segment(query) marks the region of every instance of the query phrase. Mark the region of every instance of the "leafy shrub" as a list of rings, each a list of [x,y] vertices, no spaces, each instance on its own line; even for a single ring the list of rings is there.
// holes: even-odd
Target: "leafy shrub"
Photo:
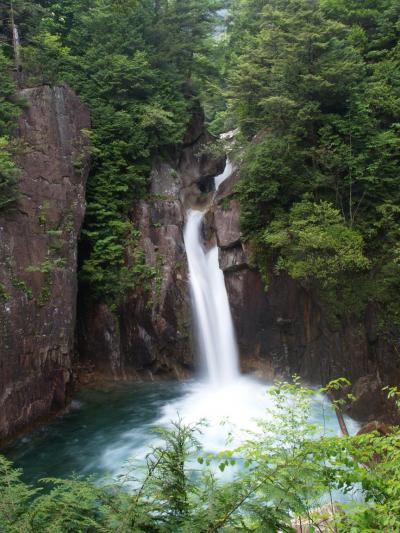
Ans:
[[[306,199],[293,205],[287,218],[273,220],[263,234],[263,241],[272,248],[278,250],[279,256],[276,263],[276,270],[285,270],[295,279],[317,280],[324,286],[335,284],[339,281],[341,274],[367,270],[370,263],[363,253],[364,244],[362,236],[356,230],[349,228],[339,211],[326,201],[315,203]]]
[[[400,532],[400,477],[398,465],[400,460],[400,428],[394,428],[385,437],[374,433],[359,436],[337,437],[325,434],[324,429],[310,422],[311,399],[317,392],[304,387],[295,379],[294,383],[278,383],[270,390],[273,406],[266,419],[259,421],[258,428],[237,448],[212,456],[203,452],[199,443],[200,425],[187,425],[180,419],[169,429],[160,429],[161,444],[149,450],[144,467],[130,468],[120,480],[100,485],[88,480],[74,478],[67,480],[46,479],[36,488],[21,481],[21,471],[14,469],[6,459],[0,457],[0,530],[5,533],[68,532],[136,533],[148,531],[155,533],[193,533],[255,531],[275,533],[279,531],[292,532],[296,516],[316,530],[322,519],[329,531],[359,533],[382,530]],[[238,464],[229,479],[216,476],[216,465],[222,471]],[[338,490],[348,496],[346,504],[335,503],[334,495]]]
[[[18,199],[19,194],[18,185],[18,181],[20,174],[20,172],[15,163],[12,157],[9,141],[6,137],[0,137],[0,211],[8,207]]]

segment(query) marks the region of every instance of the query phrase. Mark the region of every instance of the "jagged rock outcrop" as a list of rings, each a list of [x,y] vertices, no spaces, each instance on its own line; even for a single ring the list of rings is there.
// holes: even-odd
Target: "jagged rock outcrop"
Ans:
[[[202,149],[214,139],[204,130],[203,114],[195,111],[182,147],[169,160],[161,159],[155,161],[151,175],[151,186],[149,198],[132,207],[132,223],[140,232],[140,246],[144,251],[146,263],[157,269],[158,275],[149,290],[143,289],[130,292],[118,309],[112,312],[104,303],[85,300],[81,301],[78,325],[78,346],[82,364],[94,370],[94,375],[116,379],[134,377],[155,379],[165,377],[186,377],[193,369],[193,354],[191,338],[191,313],[187,277],[187,263],[183,237],[184,218],[187,206],[204,205],[209,199],[208,191],[212,188],[212,178],[223,170],[224,160],[207,157]]]
[[[182,229],[184,221],[182,207],[177,198],[165,200],[157,199],[140,202],[134,211],[135,226],[139,228],[141,235],[140,244],[145,254],[147,264],[158,269],[158,279],[153,282],[151,287],[130,292],[117,310],[112,312],[105,303],[88,301],[82,302],[81,315],[79,322],[79,350],[82,362],[90,362],[96,372],[104,377],[117,379],[142,376],[146,377],[172,375],[180,378],[189,364],[190,351],[190,311],[187,300],[186,268]]]
[[[19,135],[21,150],[17,163],[21,169],[20,198],[15,206],[0,214],[0,441],[64,406],[71,375],[76,311],[77,277],[77,242],[85,210],[85,187],[88,165],[87,139],[82,131],[90,126],[89,112],[68,87],[44,87],[23,90],[20,95],[27,103],[19,122]]]
[[[230,200],[226,207],[222,207],[218,206],[214,211],[214,223],[218,247],[224,249],[230,249],[236,246],[241,246],[240,217],[240,203],[236,200]]]

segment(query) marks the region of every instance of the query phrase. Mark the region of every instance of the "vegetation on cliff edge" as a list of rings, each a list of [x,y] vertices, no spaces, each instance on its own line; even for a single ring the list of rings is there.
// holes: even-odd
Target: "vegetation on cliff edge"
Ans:
[[[349,315],[362,316],[368,304],[375,303],[381,310],[381,330],[394,335],[400,324],[400,74],[400,4],[395,0],[233,0],[227,45],[229,66],[226,85],[227,107],[223,114],[240,127],[241,179],[236,191],[242,206],[242,229],[257,245],[257,262],[266,273],[285,271],[319,293],[322,299],[331,304],[338,321]]]
[[[124,2],[92,0],[83,3],[75,0],[50,1],[46,0],[15,0],[2,10],[3,38],[10,62],[12,56],[11,37],[11,11],[20,34],[22,70],[18,75],[23,86],[68,83],[89,107],[92,119],[91,143],[92,161],[87,190],[87,212],[81,246],[82,257],[81,278],[88,287],[90,295],[113,304],[120,302],[127,290],[136,286],[145,287],[156,274],[153,268],[146,265],[138,247],[137,233],[130,216],[134,202],[146,195],[153,156],[180,144],[183,140],[192,107],[197,107],[201,81],[206,79],[213,65],[208,53],[208,43],[213,33],[220,4],[217,0],[154,0]]]
[[[156,273],[144,263],[130,215],[133,203],[146,194],[152,157],[181,142],[193,107],[201,100],[214,133],[239,125],[238,152],[242,178],[236,192],[242,204],[242,230],[256,245],[256,261],[265,276],[285,271],[319,294],[332,308],[333,318],[340,321],[348,315],[362,316],[369,303],[381,308],[381,332],[393,336],[400,323],[400,195],[400,73],[399,56],[400,8],[397,0],[220,0],[153,0],[124,2],[91,0],[83,5],[75,0],[14,0],[13,17],[21,33],[22,85],[69,83],[89,106],[92,116],[92,168],[87,191],[88,207],[83,236],[81,277],[93,296],[116,304],[135,283],[146,286]],[[16,173],[10,162],[8,140],[19,110],[13,99],[15,85],[11,78],[11,48],[10,5],[2,3],[0,67],[0,136],[8,139],[2,142],[0,195],[2,206],[14,198]]]

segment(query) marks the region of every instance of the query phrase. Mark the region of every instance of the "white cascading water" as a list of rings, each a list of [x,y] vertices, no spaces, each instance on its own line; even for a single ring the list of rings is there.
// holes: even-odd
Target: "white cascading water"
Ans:
[[[14,23],[12,26],[12,33],[13,43],[14,53],[15,65],[17,69],[18,70],[21,61],[20,58],[20,41],[19,34],[17,26]]]
[[[228,159],[224,170],[223,173],[222,173],[214,178],[215,187],[215,191],[218,191],[219,188],[222,183],[233,174],[233,166],[230,160]]]
[[[218,247],[213,247],[210,251],[205,251],[202,245],[201,229],[204,213],[196,210],[189,210],[184,235],[185,246],[188,260],[192,303],[197,330],[197,335],[200,351],[201,359],[205,364],[208,376],[213,385],[227,384],[239,377],[238,360],[238,353],[228,298],[223,273],[219,266]]]
[[[206,420],[207,424],[202,430],[200,439],[205,451],[216,453],[227,448],[227,438],[231,447],[237,445],[248,436],[248,430],[257,430],[257,420],[269,418],[266,411],[271,405],[271,398],[266,394],[267,384],[250,377],[240,375],[237,348],[223,272],[219,268],[217,246],[207,252],[202,246],[201,229],[204,212],[188,210],[184,238],[188,260],[193,309],[195,317],[200,354],[207,371],[208,381],[191,381],[183,384],[183,395],[179,398],[168,402],[163,405],[155,426],[167,426],[179,416],[186,423],[197,423],[202,420]],[[109,472],[119,474],[124,471],[123,462],[132,456],[145,460],[151,435],[145,429],[141,439],[142,445],[135,444],[138,438],[138,428],[134,427],[123,433],[119,440],[105,450],[102,457],[103,467]],[[339,434],[340,432],[334,411],[327,405],[323,421],[328,431]],[[215,178],[216,190],[233,172],[229,161],[224,172]],[[323,411],[321,405],[325,401],[321,395],[315,399],[315,413],[317,421]],[[348,419],[347,423],[351,433],[357,432],[357,424]]]

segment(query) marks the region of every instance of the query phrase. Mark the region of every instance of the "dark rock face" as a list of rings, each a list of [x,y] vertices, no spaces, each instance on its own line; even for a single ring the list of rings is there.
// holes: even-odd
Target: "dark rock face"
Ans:
[[[392,429],[390,426],[382,422],[376,421],[377,420],[369,422],[365,425],[358,431],[357,435],[362,435],[370,433],[375,432],[382,436],[388,435],[391,433]]]
[[[240,244],[241,235],[240,230],[240,206],[238,200],[230,200],[229,207],[225,209],[217,206],[214,212],[214,223],[218,246],[222,249],[231,248]]]
[[[159,281],[152,284],[150,290],[138,290],[127,294],[125,301],[116,312],[111,312],[104,303],[93,304],[87,301],[82,302],[78,324],[78,346],[81,359],[103,377],[116,379],[134,377],[156,379],[164,377],[186,377],[193,369],[193,353],[191,339],[191,312],[187,276],[187,263],[183,237],[184,219],[187,206],[206,205],[213,193],[207,193],[209,180],[223,170],[224,160],[205,157],[202,148],[213,139],[204,129],[202,114],[195,114],[182,147],[178,154],[169,161],[161,160],[155,161],[151,176],[151,193],[149,199],[133,207],[132,222],[141,232],[140,244],[145,253],[146,263],[159,271]]]
[[[76,322],[77,265],[77,242],[84,213],[88,158],[83,130],[90,125],[88,111],[67,87],[41,87],[21,92],[29,104],[18,125],[24,148],[18,159],[22,172],[20,187],[21,197],[16,206],[0,214],[0,441],[63,407],[72,375],[75,322],[80,364],[92,369],[96,375],[114,379],[139,378],[186,377],[193,369],[193,354],[191,334],[192,316],[189,299],[186,256],[183,238],[184,217],[188,207],[209,208],[203,227],[204,245],[208,247],[218,244],[244,371],[257,372],[269,378],[288,377],[295,373],[314,383],[325,383],[338,377],[346,377],[353,382],[352,392],[357,396],[350,413],[358,418],[366,420],[392,418],[381,389],[385,384],[400,384],[399,347],[378,336],[377,311],[372,305],[367,309],[364,320],[354,321],[334,327],[329,323],[327,310],[312,291],[286,276],[270,272],[268,289],[252,262],[251,250],[243,240],[240,230],[240,203],[232,197],[232,189],[241,176],[236,172],[222,184],[215,196],[212,178],[223,170],[224,160],[209,158],[203,149],[213,138],[205,132],[201,113],[195,113],[182,147],[168,160],[155,160],[151,177],[151,192],[149,198],[132,207],[132,224],[141,231],[140,243],[147,263],[160,273],[150,287],[143,287],[129,293],[116,312],[102,302],[94,303],[82,295]]]
[[[142,376],[146,377],[161,376],[168,374],[181,378],[188,364],[187,359],[191,352],[189,335],[190,313],[187,291],[185,253],[182,230],[183,224],[182,206],[178,200],[141,201],[134,213],[136,223],[141,232],[141,245],[144,250],[147,264],[156,267],[159,271],[159,281],[152,284],[150,290],[139,290],[128,294],[124,302],[116,312],[112,313],[105,304],[85,302],[79,322],[79,344],[80,354],[84,361],[91,361],[97,372],[106,377],[116,379]]]
[[[400,383],[400,360],[395,351],[377,334],[376,309],[368,309],[364,320],[353,321],[333,327],[328,319],[329,313],[313,291],[284,275],[278,276],[269,271],[268,291],[259,272],[253,266],[251,248],[243,241],[240,229],[240,205],[231,193],[240,176],[237,171],[221,185],[217,194],[212,192],[212,177],[222,171],[223,161],[215,161],[203,155],[202,148],[211,139],[204,131],[201,114],[193,119],[182,149],[172,161],[155,161],[151,179],[151,197],[133,208],[132,221],[141,230],[141,244],[148,264],[159,268],[161,283],[149,291],[141,290],[129,294],[117,312],[111,312],[104,304],[83,302],[79,320],[79,349],[83,362],[87,361],[104,376],[116,378],[147,376],[151,378],[168,376],[183,377],[193,370],[191,335],[191,312],[189,303],[186,256],[183,239],[184,215],[188,207],[208,208],[203,225],[204,246],[208,248],[218,243],[220,254],[220,265],[224,273],[239,345],[243,371],[259,373],[271,379],[277,377],[290,378],[295,372],[312,383],[321,384],[342,376],[351,380],[358,399],[352,406],[352,414],[360,419],[379,418],[388,409],[381,388],[387,383]]]
[[[240,204],[235,200],[229,199],[234,185],[239,178],[236,172],[221,187],[211,214],[206,219],[206,235],[215,232],[220,250],[220,265],[224,273],[241,355],[243,371],[257,372],[269,378],[279,377],[288,378],[295,373],[312,383],[323,384],[339,377],[346,377],[353,383],[352,392],[357,398],[349,412],[361,421],[378,417],[390,420],[392,412],[381,389],[385,384],[400,384],[400,360],[394,345],[379,337],[377,330],[376,309],[371,307],[367,309],[364,320],[353,320],[333,328],[328,318],[329,313],[313,291],[306,288],[300,283],[284,275],[277,276],[271,271],[267,290],[259,272],[252,267],[251,251],[241,239],[240,228]]]
[[[220,249],[219,257],[220,267],[224,272],[226,274],[230,272],[235,272],[244,269],[248,269],[248,262],[246,254],[242,246],[238,245],[229,249]]]
[[[77,284],[76,280],[77,242],[85,209],[85,186],[88,163],[86,143],[82,130],[90,126],[88,111],[68,87],[40,87],[21,91],[28,104],[19,121],[19,136],[24,147],[17,161],[22,171],[20,186],[21,197],[16,206],[0,214],[0,440],[7,438],[40,418],[65,406],[67,388],[71,377],[71,363],[73,354]]]

